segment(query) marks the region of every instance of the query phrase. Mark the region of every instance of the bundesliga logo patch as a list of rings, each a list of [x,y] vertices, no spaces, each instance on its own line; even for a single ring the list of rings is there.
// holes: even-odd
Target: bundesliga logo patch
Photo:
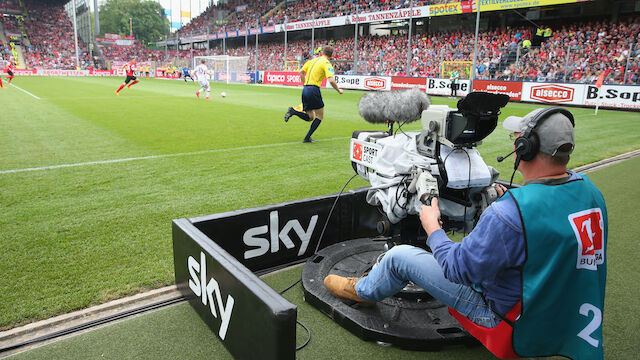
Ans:
[[[603,234],[603,218],[601,208],[595,208],[571,214],[568,218],[575,233],[578,247],[576,269],[597,270],[597,265],[604,263]]]
[[[353,152],[353,157],[354,159],[362,161],[363,148],[362,144],[356,143],[354,143]]]

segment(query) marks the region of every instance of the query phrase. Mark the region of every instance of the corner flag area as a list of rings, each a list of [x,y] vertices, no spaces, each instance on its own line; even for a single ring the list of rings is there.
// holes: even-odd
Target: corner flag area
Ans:
[[[346,90],[343,96],[324,88],[325,118],[314,136],[315,144],[300,143],[310,124],[293,117],[287,124],[282,118],[288,107],[300,104],[300,89],[212,83],[211,101],[197,100],[193,83],[145,79],[114,97],[113,92],[122,82],[121,77],[19,77],[0,93],[3,105],[0,121],[0,221],[2,253],[0,263],[0,330],[4,331],[113,300],[175,284],[171,226],[172,219],[196,217],[339,192],[354,172],[348,157],[349,141],[354,130],[386,130],[385,124],[371,125],[359,116],[357,104],[363,92]],[[592,109],[570,108],[576,119],[576,147],[568,167],[573,169],[622,154],[633,152],[627,159],[594,170],[588,174],[605,196],[609,215],[608,273],[604,325],[605,359],[632,359],[640,352],[638,310],[640,306],[640,266],[638,260],[638,217],[640,157],[634,156],[640,148],[639,113]],[[188,303],[184,301],[79,332],[51,342],[0,353],[13,359],[228,359],[231,355]],[[363,341],[305,302],[299,283],[282,295],[297,307],[297,319],[310,330],[310,342],[295,355],[301,359],[494,359],[481,345],[446,348],[438,352],[417,352]],[[510,161],[496,163],[495,158],[512,150],[507,131],[501,125],[477,147],[487,164],[501,171],[500,179],[509,181],[513,165]],[[301,277],[302,265],[262,276],[262,280],[279,293]],[[500,116],[501,121],[509,115],[522,116],[541,105],[509,102]],[[304,344],[309,336],[301,325],[296,326],[296,346]],[[432,103],[455,106],[457,100],[432,96]],[[369,185],[358,177],[348,185],[347,190]],[[419,131],[419,121],[401,127],[405,131]],[[0,332],[0,348],[8,345]],[[514,183],[523,181],[517,173]],[[245,339],[250,347],[255,339]]]

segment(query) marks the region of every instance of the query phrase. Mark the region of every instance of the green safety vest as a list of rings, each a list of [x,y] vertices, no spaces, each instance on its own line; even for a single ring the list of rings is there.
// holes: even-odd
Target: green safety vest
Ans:
[[[606,249],[608,230],[608,221],[606,207],[602,194],[585,175],[579,175],[583,178],[558,185],[531,184],[509,191],[520,211],[526,243],[526,259],[522,269],[522,312],[513,325],[512,347],[518,355],[525,357],[560,355],[576,359],[604,359],[602,323],[604,305],[606,273]]]
[[[544,31],[545,30],[541,28],[537,28],[539,29],[536,29],[536,36],[542,36]]]

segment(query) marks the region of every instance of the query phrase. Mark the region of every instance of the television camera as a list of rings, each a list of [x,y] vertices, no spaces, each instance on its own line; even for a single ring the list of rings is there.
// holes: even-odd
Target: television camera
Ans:
[[[508,95],[473,92],[457,102],[457,109],[450,108],[446,105],[431,105],[428,96],[417,89],[398,91],[369,93],[360,98],[359,107],[361,116],[370,123],[386,123],[389,131],[354,131],[350,146],[350,158],[355,171],[363,178],[371,183],[366,199],[369,204],[380,207],[384,215],[377,225],[377,230],[390,247],[401,242],[424,247],[426,236],[420,225],[418,215],[423,204],[430,204],[432,198],[437,197],[444,229],[462,233],[469,233],[482,213],[498,196],[492,185],[500,175],[496,169],[486,165],[477,149],[482,140],[496,128],[500,111],[509,101]],[[421,119],[422,130],[417,132],[403,132],[402,125]]]

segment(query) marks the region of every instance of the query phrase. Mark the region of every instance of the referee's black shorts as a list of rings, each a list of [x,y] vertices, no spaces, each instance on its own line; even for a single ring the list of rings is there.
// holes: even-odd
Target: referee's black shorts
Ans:
[[[315,110],[323,108],[324,104],[322,99],[321,92],[319,87],[314,85],[305,85],[302,92],[302,102],[304,111]]]
[[[136,76],[127,76],[124,83],[127,84],[131,81],[133,80],[134,81],[137,79]]]

